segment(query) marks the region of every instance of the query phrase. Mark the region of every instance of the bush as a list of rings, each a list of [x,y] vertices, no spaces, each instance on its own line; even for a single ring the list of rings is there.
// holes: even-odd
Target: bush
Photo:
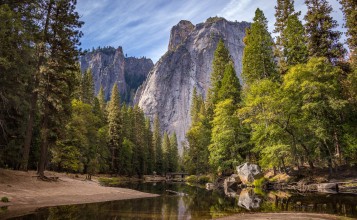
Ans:
[[[267,181],[267,179],[263,177],[262,178],[254,180],[253,184],[255,187],[262,188]]]
[[[208,176],[200,176],[198,179],[198,183],[201,184],[207,184],[205,183],[210,182],[210,177]]]
[[[5,203],[9,202],[9,199],[7,197],[3,197],[2,196],[1,201]]]
[[[191,176],[187,176],[185,179],[185,181],[186,181],[190,183],[196,183],[197,181],[197,176],[193,175],[189,175]]]

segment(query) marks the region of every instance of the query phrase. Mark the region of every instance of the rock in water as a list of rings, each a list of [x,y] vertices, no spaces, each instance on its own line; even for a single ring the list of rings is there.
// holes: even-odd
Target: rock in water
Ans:
[[[258,165],[247,163],[245,163],[237,167],[237,172],[240,179],[244,184],[252,183],[255,179],[260,178],[262,175],[260,167]]]
[[[117,83],[120,91],[122,100],[128,102],[132,102],[137,89],[145,80],[150,70],[153,66],[152,60],[145,58],[125,57],[123,51],[122,47],[115,48],[111,47],[104,47],[88,52],[80,58],[81,72],[85,72],[89,67],[92,71],[95,88],[95,94],[98,93],[101,85],[103,86],[105,97],[108,101],[114,83]]]
[[[248,210],[259,208],[262,201],[262,199],[257,196],[252,189],[243,189],[239,195],[238,206],[242,207]]]
[[[180,153],[182,151],[181,142],[185,140],[185,135],[191,123],[190,112],[191,103],[193,88],[196,87],[198,93],[203,94],[205,98],[210,85],[210,77],[212,70],[212,62],[215,50],[220,39],[223,40],[231,55],[237,75],[241,79],[242,57],[244,47],[243,40],[245,34],[245,30],[250,24],[246,22],[234,22],[228,21],[223,18],[209,18],[205,23],[201,23],[194,26],[190,21],[181,21],[171,29],[171,36],[169,44],[169,49],[154,66],[145,82],[138,90],[135,97],[135,102],[143,109],[144,113],[152,119],[158,115],[162,129],[170,133],[176,132],[178,139]]]

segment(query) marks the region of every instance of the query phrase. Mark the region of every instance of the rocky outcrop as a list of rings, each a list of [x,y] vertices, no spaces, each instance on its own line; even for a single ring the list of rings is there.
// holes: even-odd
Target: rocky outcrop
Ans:
[[[189,34],[191,33],[195,26],[189,21],[183,20],[176,24],[178,25],[173,26],[171,30],[170,39],[169,43],[168,50],[173,50],[177,48],[180,44],[182,44]]]
[[[258,165],[247,163],[245,163],[237,167],[237,172],[239,177],[241,181],[245,184],[253,183],[255,179],[261,178],[262,174],[260,167]]]
[[[115,82],[118,84],[122,99],[127,102],[132,101],[137,88],[144,82],[150,70],[153,66],[151,59],[130,57],[125,57],[123,51],[122,47],[115,48],[111,47],[104,47],[88,52],[80,58],[81,72],[85,72],[89,67],[92,71],[95,88],[95,93],[97,94],[101,85],[103,86],[106,99],[109,99],[111,90]]]
[[[210,75],[212,71],[212,62],[216,46],[221,38],[231,54],[238,77],[241,78],[242,56],[244,46],[243,41],[245,34],[245,30],[250,24],[246,22],[234,22],[228,21],[223,18],[208,19],[205,23],[198,24],[192,28],[192,25],[186,21],[182,21],[172,29],[169,49],[163,57],[158,61],[150,72],[148,78],[137,92],[135,99],[138,104],[151,119],[158,115],[162,129],[170,133],[176,132],[180,146],[185,139],[185,135],[191,123],[190,114],[191,99],[194,86],[197,92],[206,96],[210,83]]]

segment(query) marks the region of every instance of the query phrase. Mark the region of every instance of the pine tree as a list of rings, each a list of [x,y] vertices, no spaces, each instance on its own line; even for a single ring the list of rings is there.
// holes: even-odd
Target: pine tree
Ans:
[[[155,151],[155,169],[154,171],[161,174],[163,171],[163,161],[162,144],[162,140],[161,135],[160,124],[159,119],[157,114],[154,120],[153,140],[153,144]]]
[[[241,96],[240,91],[241,93],[241,88],[238,77],[236,75],[233,64],[231,61],[230,63],[226,65],[223,78],[222,80],[221,87],[218,92],[218,100],[232,99],[233,101],[233,105],[234,105],[238,104],[241,100]]]
[[[101,86],[98,93],[97,97],[100,105],[100,107],[103,113],[104,112],[106,111],[106,101],[104,93],[104,90],[102,86]]]
[[[287,69],[287,68],[298,64],[302,64],[307,62],[308,58],[308,52],[306,44],[307,40],[305,34],[305,30],[300,20],[299,19],[297,13],[288,17],[286,28],[283,31],[284,40],[283,47],[284,45],[283,54],[285,61],[285,68],[281,69],[284,73]]]
[[[305,26],[307,34],[307,42],[309,54],[310,57],[326,57],[331,62],[335,62],[339,59],[344,57],[345,50],[339,40],[342,32],[334,30],[338,25],[336,21],[332,19],[331,13],[333,9],[326,0],[305,0],[308,10],[305,16],[306,23]]]
[[[273,46],[274,44],[269,32],[268,31],[267,20],[262,11],[258,8],[255,13],[254,21],[250,28],[246,29],[246,36],[244,39],[245,46],[243,54],[243,59],[242,76],[245,83],[249,85],[250,84],[257,80],[265,78],[269,78],[277,80],[279,78],[276,69],[276,65],[274,61],[273,50]]]
[[[178,148],[177,138],[176,133],[174,133],[170,136],[169,141],[170,139],[170,146],[169,163],[169,172],[174,172],[178,171],[178,163],[179,159]]]
[[[225,68],[226,64],[230,62],[230,57],[228,49],[226,48],[222,39],[218,42],[218,44],[214,54],[214,58],[212,64],[212,68],[213,70],[211,74],[211,84],[210,88],[208,92],[208,101],[207,99],[208,106],[208,112],[209,114],[213,114],[213,109],[214,105],[218,102],[218,92],[221,86],[221,82],[223,78]]]
[[[111,170],[114,171],[120,172],[118,165],[118,158],[121,158],[120,157],[119,153],[122,141],[122,136],[121,138],[122,130],[121,114],[120,109],[120,100],[118,87],[117,83],[115,83],[112,90],[110,100],[108,104],[108,110],[107,108],[108,114],[108,145],[111,152]]]
[[[354,0],[340,0],[340,4],[342,5],[342,10],[344,14],[345,23],[344,27],[348,28],[347,29],[347,34],[346,32],[347,38],[347,42],[349,46],[350,52],[350,56],[355,68],[356,68],[357,64],[357,48],[356,50],[357,44],[357,2]]]
[[[38,170],[39,175],[43,178],[46,163],[48,155],[48,148],[56,138],[50,138],[50,134],[57,135],[60,133],[61,126],[70,115],[70,106],[71,98],[74,93],[74,86],[72,82],[75,81],[76,76],[75,71],[79,71],[76,63],[79,53],[77,46],[82,33],[77,29],[82,26],[83,22],[79,21],[79,16],[76,10],[76,0],[60,1],[49,0],[51,1],[45,1],[43,5],[41,4],[44,13],[43,20],[44,26],[40,35],[40,41],[34,43],[38,43],[39,53],[37,68],[38,66],[38,86],[35,87],[34,93],[38,92],[38,97],[42,103],[41,108],[41,141],[40,156]]]
[[[150,120],[147,117],[145,120],[145,145],[148,151],[147,158],[147,174],[152,174],[153,170],[154,172],[155,164],[155,151],[153,143],[153,134],[151,130]]]
[[[162,143],[163,161],[163,173],[165,173],[169,172],[170,168],[170,161],[169,163],[170,157],[170,149],[171,151],[170,141],[167,133],[165,131],[164,133]]]
[[[275,28],[273,32],[279,34],[276,38],[275,49],[275,56],[279,59],[278,64],[280,72],[282,73],[286,72],[286,58],[284,55],[284,51],[286,44],[286,36],[284,35],[284,31],[287,27],[288,19],[291,16],[297,16],[301,13],[295,13],[294,5],[294,1],[292,0],[277,0],[277,4],[275,7],[275,16],[276,20],[275,24]]]
[[[91,69],[87,69],[83,75],[82,76],[80,86],[80,100],[85,103],[90,104],[94,104],[94,95],[95,97],[94,90],[94,83]]]

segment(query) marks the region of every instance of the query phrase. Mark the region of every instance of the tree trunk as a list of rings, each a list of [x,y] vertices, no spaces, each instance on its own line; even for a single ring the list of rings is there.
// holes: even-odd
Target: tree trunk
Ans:
[[[32,140],[33,131],[35,114],[36,114],[37,100],[38,99],[37,92],[33,92],[32,96],[31,97],[31,103],[28,121],[26,131],[24,144],[23,151],[21,168],[22,170],[27,171],[28,169],[28,164],[30,149],[31,144]]]
[[[48,101],[45,101],[45,110],[43,118],[43,122],[41,128],[41,143],[40,158],[39,162],[38,173],[41,178],[44,178],[44,174],[47,157],[48,143],[48,136],[49,130],[48,125],[49,115],[49,105]]]

